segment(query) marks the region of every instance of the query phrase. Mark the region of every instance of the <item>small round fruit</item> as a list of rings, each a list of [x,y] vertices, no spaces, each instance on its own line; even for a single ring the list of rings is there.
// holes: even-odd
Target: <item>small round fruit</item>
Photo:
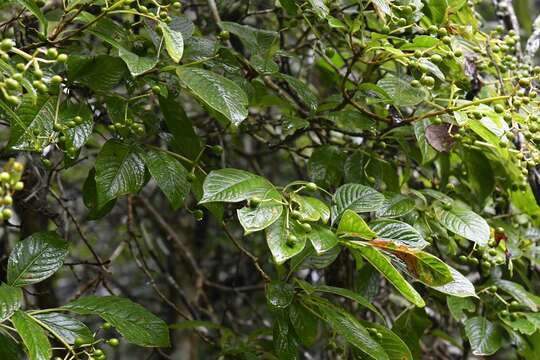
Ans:
[[[309,233],[310,232],[312,231],[312,226],[310,224],[306,223],[303,223],[300,225],[304,231]]]
[[[291,210],[291,218],[297,220],[302,218],[302,216],[301,212],[297,210],[293,210],[292,212]]]
[[[58,56],[58,52],[56,48],[49,48],[46,53],[46,56],[51,59],[56,59]]]
[[[526,87],[530,86],[531,82],[530,79],[526,78],[520,78],[518,82],[521,87]]]
[[[95,355],[93,356],[97,356],[99,357],[103,355],[104,354],[103,350],[99,349],[95,349],[93,354]]]
[[[332,48],[331,47],[327,47],[325,50],[325,55],[330,58],[332,58],[335,54],[335,50]]]
[[[101,327],[105,330],[106,330],[106,331],[111,329],[113,327],[111,323],[107,322],[103,323]]]
[[[66,54],[59,54],[56,60],[58,61],[56,62],[62,63],[66,63],[68,59],[68,55]]]
[[[220,145],[213,145],[211,148],[211,150],[214,154],[219,156],[220,155],[223,153],[223,147]]]
[[[195,173],[191,172],[187,174],[186,179],[187,181],[191,183],[192,182],[196,179]]]
[[[467,261],[467,257],[464,255],[460,255],[458,258],[458,260],[462,263],[466,263]]]
[[[160,94],[161,89],[160,88],[158,85],[153,85],[151,89],[153,93],[157,95]]]
[[[19,172],[19,173],[23,171],[24,167],[25,166],[21,163],[16,161],[16,162],[13,163],[12,168],[14,171]]]
[[[496,104],[494,107],[495,112],[498,113],[503,113],[505,110],[504,106],[501,104]]]
[[[10,39],[5,39],[0,42],[0,49],[4,51],[8,51],[12,49],[14,45],[14,42]]]
[[[11,177],[10,173],[4,171],[0,173],[0,181],[5,182],[9,181],[11,178]]]
[[[228,31],[224,30],[220,32],[218,36],[220,40],[225,41],[229,40],[230,36],[230,33]]]
[[[318,188],[317,184],[313,182],[310,182],[306,184],[305,187],[308,191],[317,191],[318,189]]]
[[[3,197],[3,203],[4,205],[11,206],[13,204],[13,200],[12,196],[8,195],[7,195]]]
[[[424,85],[429,87],[434,86],[435,82],[435,79],[433,77],[429,76],[423,76],[420,80],[420,82]]]
[[[110,338],[112,339],[107,340],[107,344],[112,347],[116,347],[119,346],[120,342],[119,339],[115,338]]]
[[[2,216],[4,220],[7,220],[11,218],[13,214],[11,209],[7,208],[4,208],[2,211]]]
[[[439,63],[443,61],[442,57],[441,56],[437,54],[433,54],[430,58],[431,61],[435,63]]]

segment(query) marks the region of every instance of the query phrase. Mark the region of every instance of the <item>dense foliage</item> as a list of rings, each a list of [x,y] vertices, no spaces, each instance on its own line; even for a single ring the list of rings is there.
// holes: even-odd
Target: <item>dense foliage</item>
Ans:
[[[60,360],[147,359],[468,359],[476,356],[503,359],[540,359],[540,258],[537,251],[540,238],[540,102],[536,88],[540,81],[540,68],[534,64],[540,41],[540,19],[532,23],[527,13],[535,8],[527,0],[483,2],[460,0],[284,0],[274,1],[108,0],[0,1],[0,255],[0,359]]]

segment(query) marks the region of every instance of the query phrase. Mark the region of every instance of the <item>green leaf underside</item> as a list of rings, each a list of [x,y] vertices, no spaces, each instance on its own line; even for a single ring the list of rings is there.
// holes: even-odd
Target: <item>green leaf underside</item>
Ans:
[[[17,330],[28,352],[30,360],[50,360],[52,353],[51,345],[44,331],[31,316],[20,310],[18,310],[12,317],[12,321],[14,326]]]

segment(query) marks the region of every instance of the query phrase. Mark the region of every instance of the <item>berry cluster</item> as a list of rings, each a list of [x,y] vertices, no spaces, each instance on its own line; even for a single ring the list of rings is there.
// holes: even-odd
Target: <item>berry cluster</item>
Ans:
[[[13,194],[17,191],[24,189],[24,183],[20,180],[24,169],[23,164],[12,159],[10,159],[3,167],[2,172],[0,172],[0,223],[11,218],[13,214],[12,208],[13,202]]]
[[[56,48],[40,48],[31,54],[17,48],[12,39],[3,39],[0,43],[0,59],[4,61],[5,65],[0,72],[0,98],[2,98],[8,103],[12,105],[18,105],[20,102],[20,97],[24,92],[44,94],[49,93],[56,93],[63,79],[60,75],[49,73],[45,74],[42,68],[46,66],[50,67],[58,63],[66,63],[68,58],[66,54],[59,54]]]

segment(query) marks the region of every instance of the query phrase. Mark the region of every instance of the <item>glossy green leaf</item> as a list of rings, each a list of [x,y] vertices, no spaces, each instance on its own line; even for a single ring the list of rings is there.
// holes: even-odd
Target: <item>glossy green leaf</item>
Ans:
[[[476,306],[473,300],[467,298],[451,296],[447,296],[447,305],[450,312],[453,318],[457,321],[461,322],[465,321],[468,317],[467,312],[473,312],[476,310]]]
[[[236,83],[229,79],[217,74],[203,69],[192,67],[178,67],[177,74],[181,81],[197,99],[201,101],[212,109],[218,112],[227,118],[234,125],[238,125],[247,117],[248,113],[247,107],[248,103],[247,95]]]
[[[169,346],[169,333],[166,323],[140,305],[133,302],[127,299],[114,296],[107,296],[103,297],[93,296],[86,296],[72,302],[62,308],[83,315],[97,315],[113,325],[116,329],[127,341],[140,346],[157,347],[165,347]]]
[[[377,85],[389,94],[393,101],[393,104],[397,106],[413,106],[418,104],[426,98],[427,93],[421,88],[416,88],[411,85],[409,79],[402,78],[391,74],[389,74],[377,82]]]
[[[304,230],[300,228],[297,222],[289,221],[289,215],[284,211],[277,221],[276,221],[266,229],[266,238],[268,246],[272,254],[274,260],[277,264],[281,264],[298,254],[304,249],[306,242],[306,234]],[[291,239],[291,235],[296,238]]]
[[[145,165],[139,154],[138,147],[123,143],[117,140],[110,140],[105,143],[97,157],[95,165],[96,176],[95,177],[99,208],[113,199],[120,196],[138,192],[144,182]]]
[[[45,313],[33,315],[34,320],[47,330],[53,332],[58,336],[63,339],[63,341],[69,344],[74,344],[76,339],[78,338],[82,339],[84,343],[91,343],[94,339],[93,333],[86,325],[79,321],[63,314],[51,312],[52,313]]]
[[[249,172],[242,170],[227,168],[212,171],[208,174],[204,182],[203,187],[204,194],[199,203],[218,202],[238,202],[247,200],[253,197],[258,197],[262,200],[271,191],[275,189],[269,181],[264,178]]]
[[[361,295],[355,292],[345,288],[342,288],[325,285],[313,285],[313,291],[327,293],[337,295],[351,300],[356,302],[360,305],[367,308],[372,311],[378,315],[382,317],[382,316],[375,306],[367,299]]]
[[[291,196],[291,201],[298,205],[298,211],[302,214],[301,220],[304,221],[315,222],[320,220],[324,223],[328,222],[330,218],[330,210],[326,204],[322,201],[314,197],[308,196],[304,196],[293,193]]]
[[[60,121],[63,125],[67,125],[68,122],[73,121],[76,116],[80,116],[82,118],[82,122],[73,127],[69,127],[63,134],[66,138],[65,143],[66,148],[73,147],[79,149],[84,146],[92,134],[94,125],[92,113],[87,105],[83,103],[78,104],[68,103],[63,103],[60,112]]]
[[[280,281],[271,281],[266,287],[266,298],[268,303],[272,306],[278,308],[286,308],[292,303],[294,295],[294,288],[291,284]]]
[[[21,360],[26,359],[19,345],[10,337],[1,333],[0,334],[0,358],[2,359],[17,360]]]
[[[426,305],[422,297],[391,263],[389,258],[373,247],[361,242],[348,242],[346,245],[357,251],[391,283],[405,298],[417,306],[422,307]]]
[[[312,154],[307,164],[307,168],[310,179],[323,188],[329,188],[337,186],[340,183],[343,176],[343,169],[345,158],[345,154],[340,150],[333,146],[323,146],[316,149]]]
[[[372,323],[365,321],[360,321],[364,327],[374,329],[381,334],[382,334],[382,338],[377,340],[386,352],[390,360],[413,360],[413,357],[406,343],[397,335],[393,332],[387,328],[381,325],[376,323]]]
[[[370,240],[376,238],[377,234],[371,229],[360,215],[351,210],[347,209],[343,213],[340,220],[337,231],[337,235],[341,236],[350,237],[358,237],[363,239]]]
[[[51,276],[61,267],[68,252],[68,244],[54,232],[38,232],[17,243],[10,255],[8,260],[7,279],[8,284],[14,286],[23,286],[37,283]]]
[[[266,228],[276,221],[281,215],[283,211],[282,198],[280,193],[275,188],[271,187],[266,192],[261,198],[261,203],[254,207],[250,206],[247,206],[237,210],[238,220],[244,229],[246,234],[262,230]]]
[[[319,18],[323,19],[327,17],[329,13],[329,9],[328,8],[325,4],[324,0],[309,0],[309,2],[314,12]]]
[[[502,345],[503,336],[501,330],[498,326],[484,317],[478,316],[469,319],[465,321],[465,331],[470,343],[473,354],[479,356],[488,356],[494,354]]]
[[[415,207],[415,203],[413,199],[407,196],[399,194],[385,194],[386,199],[383,204],[381,208],[377,210],[376,215],[379,217],[391,218],[404,216],[413,211]]]
[[[371,337],[366,329],[353,315],[341,308],[334,306],[327,302],[318,301],[321,314],[325,320],[334,331],[363,353],[373,359],[378,360],[388,360],[389,358],[384,348],[376,341]]]
[[[521,313],[517,313],[515,318],[507,316],[503,316],[499,313],[499,318],[502,322],[513,330],[521,333],[525,335],[532,335],[537,330],[537,326],[531,321],[529,319],[525,314]]]
[[[307,236],[311,242],[317,254],[321,254],[328,251],[337,245],[339,240],[336,234],[331,230],[328,227],[317,224],[312,224],[312,231],[307,234]]]
[[[374,211],[382,207],[385,199],[383,195],[372,188],[359,184],[349,183],[351,184],[346,184],[338,188],[333,197],[332,216],[334,221],[342,215],[345,210],[349,209],[358,213]]]
[[[53,127],[55,120],[55,110],[57,102],[57,97],[41,96],[36,99],[28,95],[22,97],[22,101],[16,113],[12,113],[10,117],[10,140],[8,146],[15,150],[42,151],[43,147],[49,145],[49,138],[53,133]]]
[[[0,287],[0,323],[11,317],[17,310],[21,308],[23,298],[21,289],[16,287],[11,286],[1,282]]]
[[[169,201],[173,209],[178,209],[182,204],[187,195],[189,194],[190,184],[187,180],[188,173],[181,163],[172,156],[162,151],[151,149],[144,149],[140,154],[150,173]]]
[[[44,331],[31,316],[20,310],[19,310],[12,316],[11,320],[27,350],[30,360],[50,360],[52,353],[51,345]]]
[[[370,227],[377,235],[378,239],[391,241],[395,243],[418,249],[422,249],[429,245],[429,244],[415,228],[408,224],[397,220],[385,219],[381,219],[370,222]]]
[[[466,207],[456,202],[453,202],[450,209],[446,210],[440,205],[435,206],[435,214],[440,223],[448,230],[480,245],[485,246],[489,240],[490,236],[490,231],[489,226],[484,219]]]
[[[502,279],[498,279],[493,282],[499,289],[507,293],[520,303],[526,306],[533,311],[537,311],[538,307],[533,294],[528,291],[521,285],[517,283],[507,280]]]
[[[179,63],[183,55],[184,49],[184,40],[181,32],[171,29],[165,22],[158,22],[158,26],[162,33],[165,46],[167,52],[174,62]]]
[[[295,332],[302,344],[309,347],[313,345],[316,340],[318,329],[318,318],[309,310],[301,303],[297,302],[293,302],[289,307],[289,317],[290,321],[293,326]]]
[[[124,77],[127,69],[123,60],[117,57],[105,55],[99,55],[94,57],[80,56],[70,56],[68,60],[68,79],[79,83],[97,92],[105,92],[110,90],[118,84]]]
[[[270,58],[279,48],[279,36],[276,32],[256,28],[246,25],[242,25],[234,22],[222,21],[221,24],[222,29],[231,33],[239,37],[242,42],[251,52],[252,56],[256,54],[263,55]]]
[[[476,294],[474,286],[471,281],[454,268],[448,266],[449,271],[450,270],[453,280],[446,284],[438,286],[430,286],[433,288],[443,293],[456,297],[476,297]]]

